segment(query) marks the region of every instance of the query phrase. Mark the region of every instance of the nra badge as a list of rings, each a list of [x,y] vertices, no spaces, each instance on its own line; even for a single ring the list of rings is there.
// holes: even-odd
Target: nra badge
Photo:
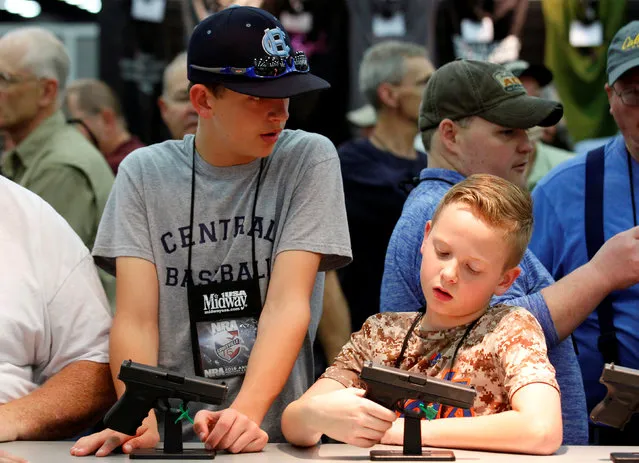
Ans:
[[[233,361],[238,356],[242,349],[243,345],[242,339],[239,335],[239,329],[235,320],[234,320],[219,322],[218,325],[225,325],[222,329],[216,332],[213,336],[213,343],[215,352],[219,358],[229,363]]]
[[[521,91],[526,91],[522,84],[518,77],[514,76],[510,71],[505,70],[501,70],[493,73],[493,78],[501,85],[504,90],[508,92]]]

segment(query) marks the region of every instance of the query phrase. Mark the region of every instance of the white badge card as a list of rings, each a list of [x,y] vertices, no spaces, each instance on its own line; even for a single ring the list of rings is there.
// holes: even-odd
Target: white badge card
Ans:
[[[287,11],[283,11],[280,15],[280,20],[285,29],[290,33],[305,34],[309,33],[312,29],[313,25],[313,17],[310,12],[290,13]]]
[[[569,43],[574,47],[597,47],[603,45],[603,29],[602,24],[599,20],[587,25],[579,21],[572,21],[570,26],[569,35]]]
[[[404,12],[398,12],[387,18],[378,14],[374,14],[372,22],[372,30],[373,34],[376,38],[395,37],[404,37],[406,34],[406,22]]]
[[[166,2],[168,0],[133,0],[131,10],[131,15],[134,19],[143,21],[159,23],[163,22],[165,16]]]
[[[473,21],[466,18],[461,20],[461,36],[466,42],[473,43],[491,43],[494,39],[494,27],[493,22],[489,17],[485,17],[480,21]]]

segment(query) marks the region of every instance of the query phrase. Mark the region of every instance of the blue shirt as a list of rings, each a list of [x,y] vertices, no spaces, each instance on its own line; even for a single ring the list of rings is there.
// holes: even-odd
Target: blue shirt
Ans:
[[[454,171],[428,168],[419,173],[421,182],[410,194],[391,237],[387,252],[381,294],[381,311],[405,312],[417,310],[426,304],[420,283],[421,252],[420,247],[423,240],[426,222],[431,219],[439,202],[452,185],[464,179],[462,175]],[[526,308],[537,318],[545,334],[549,358],[556,370],[556,378],[560,386],[563,424],[563,445],[585,445],[588,441],[586,404],[580,369],[571,341],[567,340],[560,343],[547,306],[539,291],[554,282],[551,276],[531,252],[527,251],[520,264],[522,273],[504,295],[492,299],[491,304],[503,303]]]
[[[535,220],[535,225],[530,247],[554,277],[558,279],[588,262],[584,223],[585,193],[585,154],[567,161],[548,174],[538,185],[533,193]],[[616,137],[604,146],[605,164],[603,226],[605,241],[618,233],[634,227],[633,210],[630,193],[630,180],[626,148],[622,137]],[[598,382],[605,364],[597,347],[597,341],[600,331],[596,310],[574,331],[587,399],[588,410],[592,409],[605,396],[606,388]],[[639,285],[635,285],[626,290],[613,293],[616,299],[613,304],[614,314],[613,319],[619,345],[619,358],[622,365],[631,368],[639,368],[639,314],[637,310],[639,302]],[[633,176],[632,180],[635,187],[635,202],[639,205],[639,164],[631,157]]]

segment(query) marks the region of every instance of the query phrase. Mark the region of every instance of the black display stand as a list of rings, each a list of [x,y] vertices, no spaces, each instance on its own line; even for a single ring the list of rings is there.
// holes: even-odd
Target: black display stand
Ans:
[[[374,461],[455,461],[455,457],[453,451],[443,450],[422,450],[421,443],[421,427],[422,413],[409,410],[403,410],[404,416],[404,427],[403,450],[372,450],[370,453],[370,459]]]
[[[177,421],[181,418],[183,411],[181,410],[172,408],[166,403],[158,409],[164,416],[164,445],[163,449],[135,449],[130,454],[130,459],[151,459],[166,460],[179,459],[202,460],[210,460],[215,458],[216,450],[208,450],[204,448],[188,449],[183,449],[182,426],[181,421]]]

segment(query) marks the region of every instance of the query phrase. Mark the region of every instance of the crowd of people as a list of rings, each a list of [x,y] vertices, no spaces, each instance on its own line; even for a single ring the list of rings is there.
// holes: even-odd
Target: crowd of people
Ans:
[[[19,28],[0,37],[0,128],[6,141],[0,160],[0,256],[4,268],[0,286],[0,398],[0,441],[70,439],[70,454],[106,456],[119,448],[126,453],[158,445],[164,418],[151,409],[134,437],[101,427],[100,420],[126,388],[116,377],[124,359],[226,384],[229,396],[217,407],[196,403],[194,424],[183,423],[184,438],[233,453],[261,451],[269,441],[311,446],[327,438],[363,447],[403,443],[404,417],[367,399],[359,375],[366,361],[466,384],[478,392],[470,410],[436,404],[408,404],[414,411],[430,405],[437,414],[421,433],[421,445],[549,455],[563,445],[638,445],[639,419],[632,419],[623,431],[591,422],[587,415],[607,392],[598,380],[606,362],[639,369],[639,329],[634,309],[639,301],[639,235],[635,190],[639,179],[639,21],[630,22],[615,32],[607,50],[605,94],[620,134],[583,155],[555,147],[565,106],[544,95],[554,76],[546,66],[513,59],[505,63],[463,58],[435,67],[423,45],[386,39],[365,50],[359,69],[359,87],[371,110],[351,119],[366,131],[338,147],[325,135],[286,128],[290,98],[327,89],[331,83],[313,74],[306,54],[294,48],[286,28],[270,12],[251,6],[231,6],[203,18],[193,30],[187,48],[166,67],[158,107],[172,139],[147,146],[130,131],[116,93],[103,82],[88,78],[67,83],[70,61],[64,46],[53,34],[39,27]],[[231,310],[210,303],[228,294],[241,295]],[[20,459],[0,453],[0,462]]]

